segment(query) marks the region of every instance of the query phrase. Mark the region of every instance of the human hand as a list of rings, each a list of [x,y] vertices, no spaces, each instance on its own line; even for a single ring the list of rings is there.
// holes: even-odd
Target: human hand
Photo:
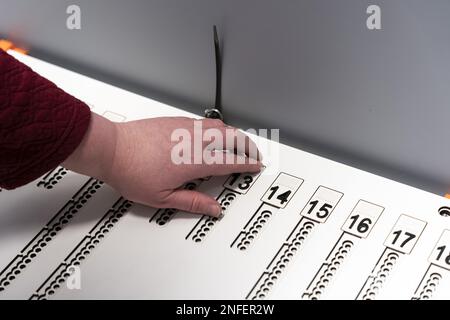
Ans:
[[[222,121],[210,119],[198,120],[182,117],[170,117],[154,118],[122,123],[114,123],[93,113],[90,127],[78,149],[62,164],[68,169],[97,178],[109,184],[129,200],[154,207],[163,208],[173,208],[191,212],[216,216],[221,215],[221,208],[215,199],[210,196],[194,190],[179,189],[183,184],[192,180],[209,176],[224,175],[240,172],[259,172],[261,168],[261,162],[256,160],[255,152],[256,146],[248,137],[234,128],[226,126]],[[176,164],[173,158],[173,149],[177,142],[172,140],[172,136],[175,131],[180,129],[190,133],[192,139],[200,139],[202,151],[206,149],[205,153],[223,159],[222,163],[213,163],[202,157],[200,162]],[[223,141],[219,141],[218,150],[206,148],[212,141],[203,141],[203,130],[200,137],[194,129],[194,122],[198,125],[200,121],[204,130],[213,129],[223,134]],[[238,145],[238,150],[233,149],[238,138],[244,139],[245,145]],[[222,152],[222,146],[226,146],[231,138],[233,143],[229,147],[228,152]],[[191,151],[191,158],[194,158],[195,150]],[[226,131],[234,133],[226,135]]]

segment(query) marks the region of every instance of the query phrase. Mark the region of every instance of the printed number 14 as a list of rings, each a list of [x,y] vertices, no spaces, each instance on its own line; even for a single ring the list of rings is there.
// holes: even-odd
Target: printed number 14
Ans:
[[[290,190],[287,191],[277,196],[276,199],[280,200],[280,203],[283,204],[288,201],[288,198],[292,191]],[[269,200],[273,199],[272,198],[276,193],[279,189],[279,186],[275,186],[271,188],[270,187],[270,191],[272,191],[268,197]]]

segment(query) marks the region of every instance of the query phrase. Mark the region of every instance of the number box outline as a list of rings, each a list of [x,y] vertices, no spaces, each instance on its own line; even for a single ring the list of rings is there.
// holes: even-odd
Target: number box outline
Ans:
[[[430,254],[428,258],[428,262],[432,265],[436,266],[445,270],[450,271],[450,266],[446,267],[444,267],[441,265],[436,263],[432,256],[435,252],[435,250],[438,246],[441,240],[446,232],[450,233],[450,229],[444,229],[440,235],[436,243],[433,247],[432,251]],[[449,245],[450,247],[450,244]]]
[[[311,220],[321,224],[326,222],[340,202],[344,196],[345,195],[344,193],[339,191],[332,188],[327,187],[323,185],[319,185],[316,189],[312,195],[307,201],[304,207],[303,208],[300,212],[300,216],[304,217]],[[340,196],[339,200],[336,203],[335,205],[324,221],[319,221],[310,217],[311,216],[303,215],[302,213],[306,208],[320,188],[324,188],[338,193],[342,195]]]
[[[383,213],[386,209],[385,207],[374,203],[363,199],[359,199],[353,208],[348,216],[345,220],[343,224],[340,229],[345,233],[347,233],[356,237],[360,239],[366,239],[370,234],[372,230],[375,226]],[[351,216],[360,202],[365,202],[378,207],[382,208],[382,211],[374,222],[372,228],[370,228],[369,233],[364,237],[359,236],[361,235],[356,235],[353,233],[349,232],[346,230],[344,230],[344,226],[345,226],[348,220]]]
[[[427,221],[426,221],[419,219],[407,214],[400,214],[388,234],[383,243],[383,244],[385,247],[397,252],[401,254],[407,254],[407,255],[411,254],[424,231],[427,225],[428,225]],[[399,250],[395,248],[391,247],[385,244],[393,232],[397,224],[402,216],[403,216],[426,223],[419,235],[417,235],[417,239],[414,244],[410,251],[407,253]]]
[[[279,172],[279,174],[277,176],[263,194],[260,199],[260,201],[279,209],[284,209],[292,199],[303,184],[305,181],[304,179],[285,172]],[[282,206],[276,206],[263,200],[264,197],[274,184],[279,178],[282,174],[284,174],[300,180],[302,181],[293,193],[290,199]]]

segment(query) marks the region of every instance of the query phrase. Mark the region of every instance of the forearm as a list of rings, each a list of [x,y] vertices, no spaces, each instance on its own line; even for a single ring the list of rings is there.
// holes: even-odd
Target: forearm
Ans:
[[[7,189],[13,189],[35,180],[47,172],[55,168],[73,152],[82,140],[90,122],[90,110],[86,104],[68,94],[5,52],[0,49],[0,187]]]

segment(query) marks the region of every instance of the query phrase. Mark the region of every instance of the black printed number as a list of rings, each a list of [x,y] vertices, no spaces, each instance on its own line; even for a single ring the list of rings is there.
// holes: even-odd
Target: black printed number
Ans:
[[[358,219],[361,217],[358,215],[354,215],[356,216],[351,216],[350,218],[352,221],[349,227],[349,229],[354,229],[352,228],[356,226],[356,230],[360,233],[362,234],[367,232],[369,229],[372,222],[370,218],[366,218]]]
[[[282,193],[275,198],[279,200],[280,200],[280,204],[282,205],[286,202],[288,201],[289,195],[293,192],[290,190],[287,191]],[[271,200],[274,195],[276,194],[279,189],[279,186],[275,186],[271,188],[270,189],[271,193],[270,194],[268,197],[268,200]]]
[[[438,254],[436,258],[437,261],[441,261],[441,259],[448,265],[450,265],[450,252],[446,257],[444,253],[445,252],[447,248],[448,247],[444,245],[444,246],[437,247]]]
[[[405,238],[406,239],[402,241],[400,245],[400,248],[402,248],[410,241],[415,238],[416,238],[416,235],[412,234],[412,233],[400,230],[398,230],[393,232],[394,236],[394,238],[392,242],[392,245],[395,245],[399,239],[402,234],[404,234]]]
[[[316,214],[317,218],[322,219],[326,218],[330,213],[333,207],[331,204],[325,203],[316,211]],[[315,209],[317,206],[319,202],[318,200],[313,200],[315,201],[312,201],[308,204],[312,207],[308,210],[308,214],[312,214],[312,213]]]
[[[237,185],[240,190],[247,190],[250,186],[253,181],[253,177],[249,175],[245,175],[242,179],[242,181]],[[232,177],[230,182],[230,186],[233,186],[238,180],[241,175],[240,173],[234,173],[236,174],[232,174]]]

